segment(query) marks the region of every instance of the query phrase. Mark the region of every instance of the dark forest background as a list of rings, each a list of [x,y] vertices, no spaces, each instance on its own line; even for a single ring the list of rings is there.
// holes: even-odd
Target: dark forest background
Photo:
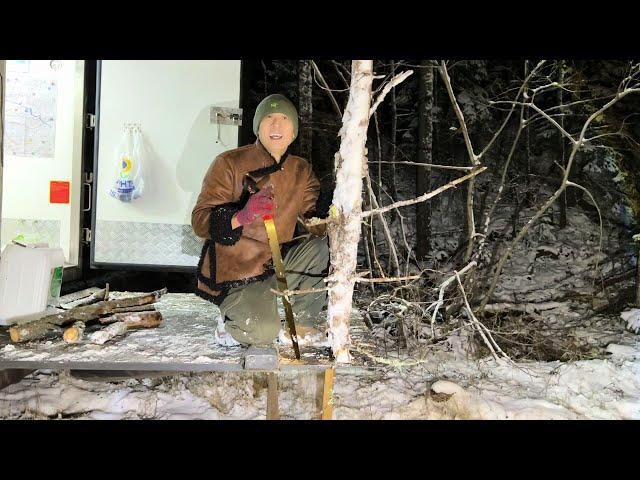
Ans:
[[[374,192],[381,206],[420,195],[459,176],[461,172],[391,162],[412,162],[454,166],[470,166],[461,128],[433,60],[375,60],[375,92],[395,74],[410,69],[414,74],[391,91],[370,122],[367,145],[369,171]],[[527,122],[514,145],[520,121],[517,109],[481,162],[489,169],[477,178],[473,199],[477,229],[495,197],[505,163],[513,149],[493,227],[489,229],[489,251],[494,252],[485,265],[484,281],[488,281],[490,268],[505,245],[559,185],[571,145],[547,119],[528,108],[524,113]],[[592,194],[602,214],[605,233],[604,252],[612,266],[602,279],[602,284],[633,279],[637,252],[631,237],[636,232],[640,204],[637,166],[640,159],[640,95],[629,95],[595,121],[590,136],[603,135],[578,151],[569,179],[585,187]],[[240,135],[242,145],[256,140],[250,128],[255,107],[265,95],[282,92],[299,107],[302,122],[299,136],[291,150],[309,159],[325,190],[330,191],[334,185],[333,160],[339,145],[340,114],[347,102],[350,77],[350,60],[245,60],[243,64],[243,98],[244,120]],[[433,279],[426,275],[428,286],[438,281],[436,271],[463,266],[468,237],[466,213],[466,184],[426,202],[392,212],[388,218],[402,272],[434,270]],[[524,60],[459,60],[446,62],[453,90],[463,112],[476,152],[484,148],[504,121],[511,105],[491,102],[511,101],[538,59]],[[529,87],[533,88],[554,82],[562,86],[537,93],[536,102],[569,133],[577,133],[587,117],[618,91],[621,80],[631,73],[632,62],[623,60],[548,60]],[[193,281],[191,274],[130,272],[102,272],[86,284],[110,281],[113,289],[150,290],[166,285],[170,291],[192,291]],[[563,240],[558,236],[578,213],[598,223],[598,213],[593,201],[580,189],[568,189],[539,223],[546,224],[559,244]],[[361,241],[361,268],[371,267],[375,274],[394,275],[389,243],[377,221],[372,222],[373,234],[364,227],[363,234],[369,239],[368,254]],[[617,303],[634,300],[630,286],[618,293]],[[378,261],[372,261],[373,248]]]

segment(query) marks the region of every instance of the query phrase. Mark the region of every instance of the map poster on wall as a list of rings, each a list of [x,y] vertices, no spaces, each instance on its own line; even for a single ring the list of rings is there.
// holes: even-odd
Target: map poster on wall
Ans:
[[[55,146],[57,93],[56,72],[51,61],[9,60],[6,64],[5,119],[5,155],[51,158],[55,157]]]

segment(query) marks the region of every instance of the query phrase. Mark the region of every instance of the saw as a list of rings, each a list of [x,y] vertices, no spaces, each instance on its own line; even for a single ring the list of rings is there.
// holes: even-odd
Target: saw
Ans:
[[[263,218],[270,246],[276,274],[278,290],[283,293],[288,289],[283,262],[281,256],[281,252],[273,218],[273,215],[264,215]],[[295,324],[291,305],[287,297],[283,295],[282,297],[285,311],[285,317],[289,330],[296,358],[299,360],[300,356]]]

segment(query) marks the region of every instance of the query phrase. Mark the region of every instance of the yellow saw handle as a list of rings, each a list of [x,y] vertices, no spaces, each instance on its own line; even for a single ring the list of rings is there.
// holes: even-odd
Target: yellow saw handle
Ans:
[[[263,218],[272,254],[273,262],[275,267],[278,290],[281,292],[288,290],[287,282],[278,239],[274,221],[272,215],[264,215]],[[300,356],[295,324],[291,305],[286,296],[282,296],[285,312],[285,318],[289,329],[296,358],[299,360]]]

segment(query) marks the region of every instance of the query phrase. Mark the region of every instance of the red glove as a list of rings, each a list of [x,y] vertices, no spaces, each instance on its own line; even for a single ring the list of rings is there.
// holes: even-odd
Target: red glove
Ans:
[[[242,225],[246,225],[254,221],[255,218],[266,214],[272,214],[275,207],[275,203],[273,185],[269,184],[258,192],[250,196],[244,208],[237,213],[235,219]]]

